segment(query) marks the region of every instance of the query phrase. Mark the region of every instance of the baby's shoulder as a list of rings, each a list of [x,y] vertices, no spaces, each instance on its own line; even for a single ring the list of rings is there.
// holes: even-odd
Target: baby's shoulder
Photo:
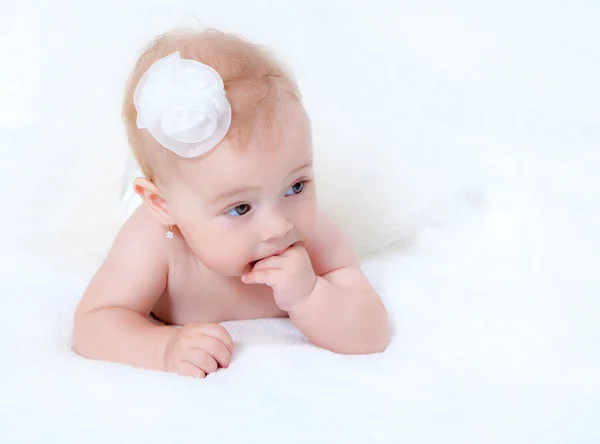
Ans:
[[[124,306],[143,313],[148,313],[165,290],[168,280],[168,263],[164,246],[160,242],[160,224],[153,221],[148,211],[139,207],[125,222],[119,231],[107,255],[89,284],[82,301],[83,306],[89,309],[101,306]],[[164,240],[164,231],[162,236]]]
[[[152,215],[145,205],[140,205],[125,222],[119,231],[116,237],[112,248],[113,252],[127,258],[141,257],[145,259],[151,259],[159,261],[166,261],[167,251],[166,239],[165,234],[167,230]]]
[[[166,227],[162,226],[151,213],[149,209],[145,205],[141,204],[138,207],[125,222],[122,227],[121,232],[122,232],[129,236],[143,236],[147,238],[153,238],[162,231],[162,236],[163,238],[166,231]]]

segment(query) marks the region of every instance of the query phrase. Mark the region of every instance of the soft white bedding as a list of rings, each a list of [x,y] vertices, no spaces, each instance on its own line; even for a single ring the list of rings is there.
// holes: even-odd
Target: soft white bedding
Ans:
[[[110,1],[95,2],[4,2],[0,19],[0,250],[0,443],[311,442],[498,443],[600,443],[600,280],[598,276],[600,205],[600,116],[598,4],[581,0],[565,3],[508,0],[494,6],[475,1],[361,2]],[[286,320],[262,320],[226,324],[237,345],[232,367],[201,381],[81,359],[69,350],[72,310],[122,219],[121,177],[126,151],[118,119],[121,85],[139,47],[152,35],[176,24],[190,24],[191,11],[204,23],[234,30],[277,47],[294,65],[315,123],[323,205],[339,219],[363,254],[393,241],[402,249],[364,257],[364,267],[388,306],[393,324],[393,338],[385,354],[365,357],[339,356],[310,346]]]

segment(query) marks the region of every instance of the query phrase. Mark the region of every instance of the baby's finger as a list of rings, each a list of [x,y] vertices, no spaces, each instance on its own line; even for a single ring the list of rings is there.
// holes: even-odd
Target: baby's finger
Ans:
[[[206,373],[201,369],[197,367],[193,364],[183,359],[177,369],[177,374],[184,376],[192,377],[201,379],[206,377]]]
[[[253,266],[252,271],[271,268],[276,269],[283,269],[285,264],[286,259],[280,256],[273,256],[260,260]]]
[[[212,324],[207,324],[202,327],[202,334],[216,339],[223,343],[229,351],[231,355],[233,352],[233,341],[230,334],[224,327],[219,324],[214,323]]]
[[[195,349],[189,349],[186,354],[185,360],[201,370],[208,375],[209,374],[214,372],[218,369],[218,365],[215,359],[208,353],[203,350],[193,348]]]
[[[280,274],[282,270],[275,269],[269,268],[270,269],[258,270],[254,270],[243,276],[242,277],[242,282],[248,284],[262,284],[272,286],[276,284],[278,280]]]
[[[290,246],[281,256],[286,257],[288,257],[293,254],[298,253],[302,253],[306,252],[305,244],[301,241],[299,241]]]
[[[209,354],[221,367],[225,368],[229,366],[231,359],[231,354],[228,348],[219,340],[208,336],[204,336],[200,342],[199,340],[198,348]]]

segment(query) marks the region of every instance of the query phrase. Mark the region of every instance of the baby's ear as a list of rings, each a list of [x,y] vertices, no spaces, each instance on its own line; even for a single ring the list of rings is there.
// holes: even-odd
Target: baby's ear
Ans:
[[[133,185],[134,189],[159,222],[164,225],[171,223],[171,217],[168,208],[167,202],[163,195],[153,182],[145,178],[140,177],[133,180]]]

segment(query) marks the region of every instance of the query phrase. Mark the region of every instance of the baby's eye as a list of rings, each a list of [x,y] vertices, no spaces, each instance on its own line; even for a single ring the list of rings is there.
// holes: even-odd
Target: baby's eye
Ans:
[[[243,216],[245,214],[250,211],[251,207],[249,204],[241,204],[232,208],[226,212],[227,215],[235,217]]]
[[[293,185],[286,191],[285,196],[295,195],[299,194],[303,191],[304,185],[304,181],[301,181],[297,182]]]

